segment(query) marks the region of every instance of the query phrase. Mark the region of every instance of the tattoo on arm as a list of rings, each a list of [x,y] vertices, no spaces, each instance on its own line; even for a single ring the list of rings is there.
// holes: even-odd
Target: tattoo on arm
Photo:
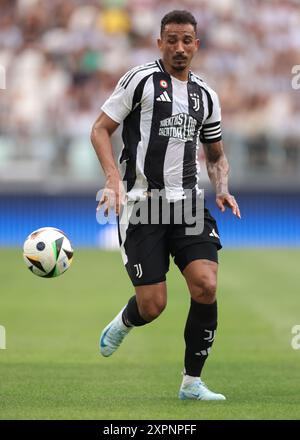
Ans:
[[[229,165],[223,149],[223,145],[221,141],[210,144],[203,144],[206,161],[207,171],[211,182],[216,190],[216,194],[220,194],[229,193],[228,187],[228,183]]]

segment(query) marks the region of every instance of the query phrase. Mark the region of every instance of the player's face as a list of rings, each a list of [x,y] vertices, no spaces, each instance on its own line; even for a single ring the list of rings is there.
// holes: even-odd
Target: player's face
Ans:
[[[158,45],[160,50],[161,50],[164,63],[174,71],[182,71],[188,68],[195,53],[199,46],[199,41],[196,37],[194,28],[192,24],[182,24],[170,23],[165,26],[161,39],[158,39]]]

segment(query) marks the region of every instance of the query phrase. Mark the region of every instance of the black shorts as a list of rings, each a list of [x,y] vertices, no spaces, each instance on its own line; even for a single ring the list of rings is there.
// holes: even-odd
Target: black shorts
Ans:
[[[123,261],[133,285],[135,286],[152,284],[164,281],[166,280],[166,274],[169,269],[169,256],[171,255],[174,259],[175,263],[182,272],[190,262],[197,259],[206,259],[218,263],[218,256],[217,251],[222,248],[219,236],[218,228],[215,220],[211,215],[208,209],[204,206],[204,221],[203,230],[200,234],[194,235],[190,235],[186,233],[188,225],[184,221],[180,224],[174,223],[174,211],[173,207],[182,202],[171,203],[170,220],[169,224],[164,224],[160,222],[159,224],[131,224],[131,212],[136,202],[128,202],[127,207],[126,222],[122,216],[122,213],[118,222],[119,239]],[[148,200],[144,202],[149,205],[152,202]]]

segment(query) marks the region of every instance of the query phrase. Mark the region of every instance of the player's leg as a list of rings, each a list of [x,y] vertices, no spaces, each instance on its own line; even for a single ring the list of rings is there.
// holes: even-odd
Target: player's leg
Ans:
[[[128,274],[135,289],[136,294],[130,298],[127,304],[109,324],[105,328],[102,332],[100,338],[100,352],[105,356],[110,356],[119,346],[127,334],[135,327],[143,326],[158,317],[166,306],[167,296],[165,280],[169,265],[169,255],[165,237],[166,235],[166,226],[157,224],[140,224],[136,225],[130,223],[124,227],[123,223],[119,229],[119,234],[122,256]]]
[[[214,339],[217,326],[217,309],[216,294],[218,263],[218,251],[221,247],[216,222],[206,208],[204,214],[204,228],[202,233],[198,235],[186,235],[185,225],[175,226],[172,232],[172,240],[171,251],[175,261],[185,278],[191,297],[191,302],[184,333],[186,346],[184,363],[185,367],[183,380],[179,395],[181,399],[189,398],[203,400],[224,400],[224,396],[209,391],[200,378],[202,369],[211,349]]]
[[[167,300],[167,290],[165,280],[157,283],[135,286],[135,290],[136,294],[130,298],[127,304],[109,324],[103,330],[100,337],[100,351],[103,356],[107,357],[113,354],[120,345],[124,338],[135,327],[139,327],[150,323],[160,315],[166,306]]]
[[[159,316],[166,306],[167,298],[166,283],[164,282],[151,285],[139,286],[135,288],[136,294],[129,299],[128,303],[108,325],[103,329],[100,339],[100,350],[102,355],[107,357],[113,354],[133,327],[137,327],[145,325],[149,323]]]
[[[210,391],[202,381],[200,377],[204,365],[207,359],[214,341],[217,327],[217,303],[216,298],[217,276],[217,270],[218,266],[216,262],[204,259],[200,259],[190,262],[183,271],[189,290],[191,297],[191,302],[185,328],[184,335],[186,346],[184,364],[184,374],[179,396],[181,399],[216,400],[225,400],[224,395]],[[215,246],[211,244],[207,246]]]
[[[156,319],[162,312],[166,306],[167,302],[167,291],[165,282],[162,282],[150,285],[136,286],[135,288],[136,294],[130,298],[127,305],[123,311],[122,317],[125,325],[129,326],[142,326]]]
[[[163,254],[158,245],[152,254],[144,261],[140,259],[137,261],[142,261],[143,274],[140,279],[136,280],[136,275],[127,267],[127,271],[131,276],[131,280],[135,288],[135,294],[131,297],[126,305],[110,323],[103,330],[100,337],[100,351],[103,356],[109,356],[113,354],[120,345],[124,338],[135,327],[139,327],[149,323],[159,316],[166,306],[167,300],[167,293],[165,279],[165,275],[168,269],[168,265],[164,264],[165,259],[159,257]],[[162,280],[154,283],[150,281],[155,276]],[[139,285],[144,281],[146,284]],[[159,266],[158,271],[157,262]]]
[[[183,271],[191,297],[190,307],[184,332],[184,336],[186,345],[185,356],[185,373],[190,376],[200,377],[204,365],[213,344],[217,327],[217,303],[216,298],[217,276],[218,264],[214,261],[203,259],[198,259],[189,263]],[[202,244],[206,249],[215,245],[212,244]]]
[[[217,249],[215,245],[211,243],[202,243],[202,251],[210,260],[204,258],[191,261],[183,270],[182,272],[186,280],[191,297],[190,307],[185,327],[184,334],[185,342],[186,346],[185,351],[183,381],[180,389],[179,396],[182,399],[213,400],[225,400],[224,395],[210,391],[202,381],[200,377],[205,363],[207,359],[214,341],[217,327],[217,306],[216,295],[218,263],[212,259],[215,252],[215,259],[217,259]],[[185,252],[192,254],[197,250],[197,246],[193,251],[192,247]]]

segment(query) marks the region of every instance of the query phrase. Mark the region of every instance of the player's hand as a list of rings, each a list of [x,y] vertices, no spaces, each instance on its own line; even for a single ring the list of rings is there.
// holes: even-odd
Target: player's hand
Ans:
[[[121,205],[125,205],[126,195],[124,186],[118,175],[108,178],[104,189],[101,198],[97,207],[97,212],[104,206],[104,216],[108,216],[112,208],[115,211],[116,215],[119,215],[121,210]]]
[[[216,203],[221,212],[224,212],[226,208],[227,207],[231,208],[233,214],[239,218],[241,219],[240,209],[239,208],[238,204],[235,199],[234,196],[228,193],[224,193],[220,194],[216,194]]]

